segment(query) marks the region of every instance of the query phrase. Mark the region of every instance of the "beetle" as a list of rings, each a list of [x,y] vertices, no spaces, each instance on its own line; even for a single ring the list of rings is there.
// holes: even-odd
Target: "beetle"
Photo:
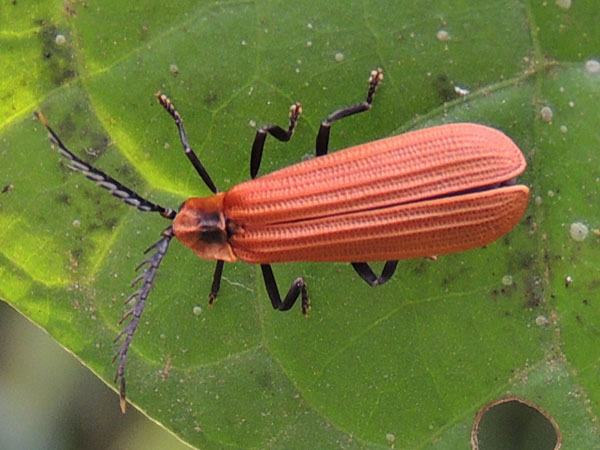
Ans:
[[[514,142],[497,129],[471,123],[446,124],[366,143],[328,154],[328,147],[331,124],[338,120],[371,109],[374,94],[383,77],[382,69],[371,71],[366,101],[335,111],[322,122],[316,140],[316,157],[257,178],[267,135],[284,142],[290,140],[302,110],[300,102],[291,106],[287,130],[274,124],[258,129],[251,149],[250,180],[237,185],[225,192],[220,192],[188,142],[181,116],[167,96],[159,92],[156,98],[174,120],[184,152],[213,195],[186,199],[177,211],[155,204],[84,161],[67,149],[41,112],[35,113],[48,130],[50,140],[73,169],[79,171],[118,198],[144,212],[155,212],[174,222],[162,232],[161,238],[145,251],[152,254],[135,269],[145,268],[132,284],[143,283],[126,301],[138,300],[119,322],[131,319],[114,341],[123,340],[113,361],[120,359],[114,382],[120,381],[120,404],[124,413],[126,405],[125,372],[127,353],[158,269],[174,236],[201,258],[216,260],[209,300],[210,305],[218,295],[224,263],[239,260],[260,265],[268,295],[275,310],[288,311],[300,296],[302,313],[306,315],[310,307],[305,281],[300,277],[294,280],[284,298],[280,294],[270,264],[295,261],[318,261],[349,262],[360,277],[372,286],[382,285],[393,275],[399,260],[453,253],[487,245],[510,231],[522,217],[529,201],[529,189],[513,181],[526,167],[525,158]],[[378,276],[369,265],[370,261],[387,261]]]

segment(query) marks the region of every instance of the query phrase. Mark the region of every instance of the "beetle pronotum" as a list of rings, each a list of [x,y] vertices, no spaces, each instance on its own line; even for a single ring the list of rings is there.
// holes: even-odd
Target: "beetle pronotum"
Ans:
[[[291,106],[288,130],[272,125],[257,130],[251,153],[250,180],[221,193],[188,143],[181,117],[167,96],[157,93],[157,99],[175,121],[185,153],[214,196],[187,199],[177,211],[153,203],[77,157],[61,141],[40,112],[36,113],[50,134],[50,140],[70,162],[69,167],[79,171],[118,198],[142,211],[157,212],[174,223],[162,231],[162,237],[145,252],[155,251],[135,269],[146,268],[131,284],[144,283],[126,301],[138,300],[120,321],[132,317],[116,340],[125,337],[115,357],[119,362],[115,380],[120,379],[121,409],[125,411],[126,400],[125,371],[127,353],[158,269],[173,236],[202,258],[217,260],[208,302],[213,303],[219,290],[224,262],[240,260],[260,265],[273,308],[282,311],[290,309],[300,295],[303,315],[310,307],[304,279],[295,279],[282,301],[270,264],[275,262],[308,261],[350,262],[359,276],[372,286],[383,284],[393,275],[399,260],[458,252],[486,245],[509,232],[522,217],[529,199],[529,189],[523,185],[515,185],[514,180],[526,167],[525,159],[513,141],[496,129],[469,123],[442,125],[359,145],[327,155],[331,122],[370,109],[375,91],[383,77],[382,69],[371,71],[367,97],[364,102],[334,112],[322,122],[316,140],[316,157],[256,179],[267,134],[283,142],[290,139],[302,110],[299,102]],[[376,275],[369,265],[369,261],[386,261],[381,275]]]

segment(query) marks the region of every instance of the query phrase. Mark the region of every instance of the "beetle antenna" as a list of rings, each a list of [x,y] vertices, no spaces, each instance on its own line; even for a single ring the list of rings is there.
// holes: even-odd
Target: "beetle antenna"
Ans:
[[[115,342],[125,337],[112,362],[119,358],[119,365],[115,377],[115,383],[120,377],[120,403],[122,412],[125,413],[126,407],[126,394],[125,373],[127,354],[146,302],[159,266],[167,252],[170,241],[174,235],[172,227],[170,226],[162,232],[162,238],[146,250],[145,253],[155,250],[153,254],[146,259],[137,267],[136,271],[145,266],[144,271],[132,282],[132,287],[143,280],[143,285],[126,299],[126,304],[137,298],[135,305],[126,313],[122,317],[119,324],[130,318],[129,322],[116,338]],[[44,115],[40,112],[35,112],[36,116],[46,128],[50,134],[49,138],[53,145],[57,146],[61,155],[70,161],[69,167],[80,172],[116,197],[144,212],[151,211],[156,211],[166,218],[173,220],[177,213],[170,208],[166,208],[151,202],[130,189],[124,186],[113,178],[80,159],[67,148],[49,125]]]
[[[145,266],[144,270],[132,283],[132,287],[136,285],[143,280],[142,286],[127,298],[126,304],[138,297],[135,305],[127,312],[122,317],[119,324],[123,323],[127,319],[132,318],[125,327],[114,340],[116,342],[125,336],[119,349],[113,359],[113,363],[119,358],[119,364],[115,376],[115,384],[120,378],[120,404],[122,412],[125,413],[126,409],[126,391],[125,374],[127,355],[134,334],[137,327],[155,278],[158,269],[168,249],[170,241],[174,235],[171,225],[162,232],[162,238],[146,250],[145,254],[153,250],[155,252],[136,267],[136,271]]]
[[[152,211],[156,211],[164,217],[173,220],[176,214],[171,208],[166,208],[151,202],[130,189],[126,187],[105,173],[100,170],[95,168],[79,158],[68,149],[49,125],[47,120],[41,112],[36,111],[35,115],[42,123],[46,128],[50,134],[49,138],[52,143],[57,146],[61,155],[70,161],[69,168],[81,172],[89,179],[95,182],[101,187],[108,190],[114,196],[121,199],[127,204],[145,212]]]

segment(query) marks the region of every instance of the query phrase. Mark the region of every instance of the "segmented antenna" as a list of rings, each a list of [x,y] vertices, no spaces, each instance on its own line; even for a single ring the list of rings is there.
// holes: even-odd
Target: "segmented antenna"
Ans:
[[[136,303],[129,311],[124,314],[119,322],[119,326],[130,317],[131,319],[125,327],[114,340],[115,343],[125,336],[125,337],[113,359],[113,364],[119,357],[119,365],[115,375],[115,384],[120,378],[120,404],[122,412],[125,413],[126,407],[126,393],[125,370],[128,350],[142,314],[155,277],[158,269],[168,249],[171,238],[174,236],[172,226],[170,226],[161,233],[163,237],[144,252],[145,254],[155,249],[155,252],[136,267],[136,271],[145,266],[147,266],[141,274],[132,282],[131,287],[136,286],[139,282],[143,280],[143,285],[126,299],[125,304],[130,303],[133,299],[137,297]]]
[[[35,112],[36,116],[46,128],[50,134],[49,138],[52,143],[57,146],[60,154],[70,161],[69,166],[71,169],[82,172],[87,178],[95,182],[101,187],[107,190],[114,196],[121,199],[127,204],[135,207],[139,210],[144,212],[155,211],[159,213],[164,217],[173,220],[176,214],[174,210],[160,206],[149,201],[130,189],[124,186],[116,180],[100,170],[95,168],[79,158],[68,149],[49,125],[44,115],[40,112]]]
[[[115,384],[120,378],[120,404],[122,412],[125,413],[126,407],[126,392],[125,373],[127,354],[146,302],[152,287],[158,268],[167,252],[170,241],[174,234],[171,225],[162,232],[162,238],[146,250],[145,254],[155,249],[155,252],[136,267],[136,271],[143,267],[147,266],[141,274],[131,283],[132,288],[143,280],[142,286],[128,297],[125,303],[127,304],[137,297],[135,305],[126,313],[121,318],[119,325],[129,318],[131,319],[115,339],[115,343],[125,336],[125,337],[113,360],[113,364],[119,357],[119,365],[115,377]],[[34,112],[50,134],[50,141],[57,146],[60,154],[70,161],[69,167],[74,170],[82,172],[87,178],[92,180],[118,198],[144,212],[155,211],[159,213],[164,217],[173,220],[177,214],[173,209],[160,206],[149,201],[123,185],[108,175],[83,161],[68,150],[57,135],[52,129],[41,112]]]

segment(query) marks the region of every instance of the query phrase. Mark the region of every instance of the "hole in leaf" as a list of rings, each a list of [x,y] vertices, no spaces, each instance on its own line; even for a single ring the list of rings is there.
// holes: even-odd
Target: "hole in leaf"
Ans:
[[[471,435],[472,450],[499,450],[503,449],[522,450],[558,450],[562,444],[562,436],[557,424],[551,416],[539,407],[523,398],[512,396],[507,396],[487,404],[477,413]]]

